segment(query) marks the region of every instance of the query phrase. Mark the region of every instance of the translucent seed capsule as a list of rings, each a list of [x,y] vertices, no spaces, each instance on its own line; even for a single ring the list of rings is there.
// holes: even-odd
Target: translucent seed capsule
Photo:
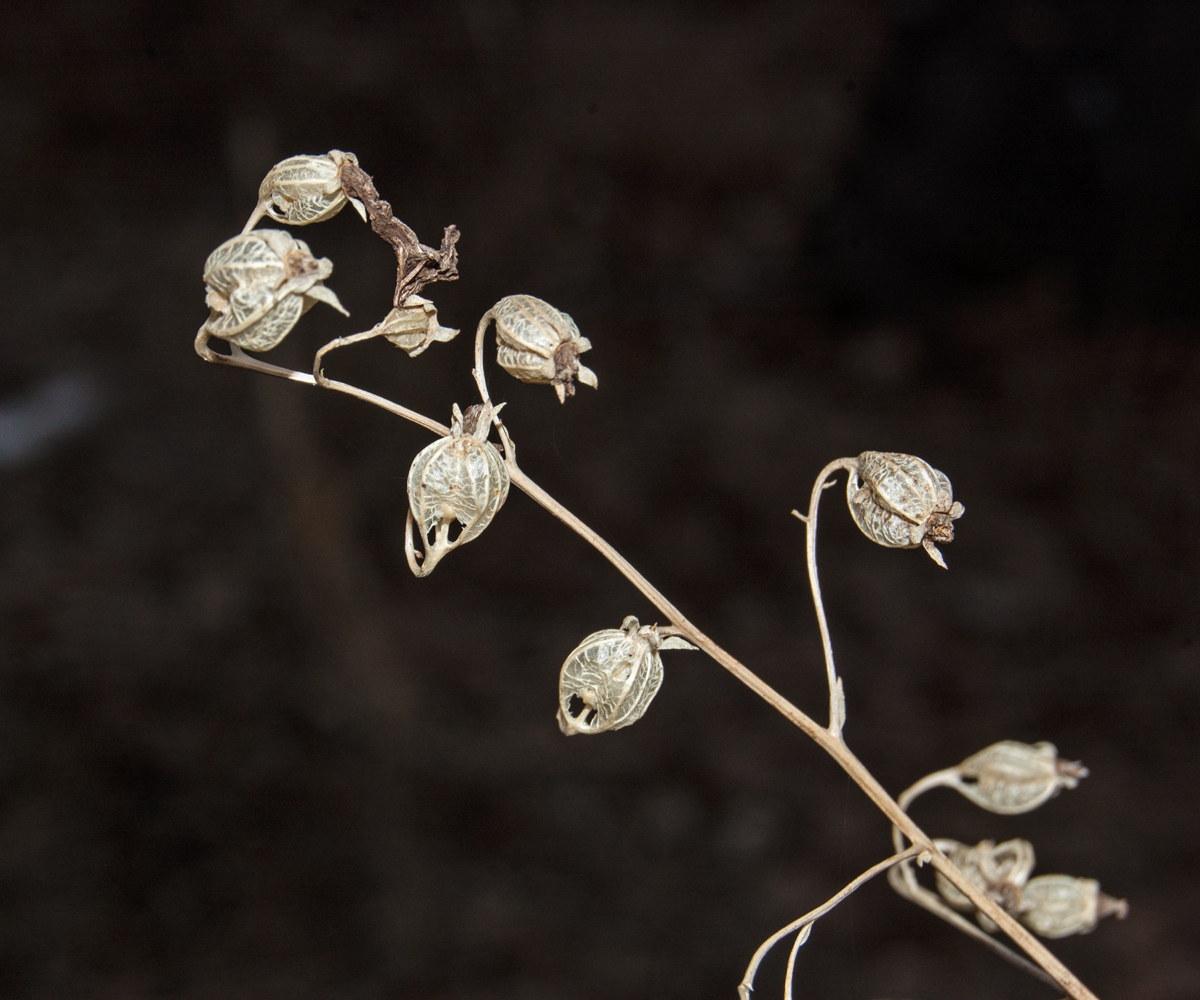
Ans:
[[[661,685],[664,672],[659,650],[697,648],[676,635],[661,639],[656,626],[640,626],[636,617],[628,616],[620,629],[606,629],[589,635],[569,654],[560,671],[558,723],[564,735],[593,734],[628,726],[642,717]]]
[[[355,154],[332,150],[325,155],[301,155],[290,157],[277,164],[268,172],[259,188],[259,202],[242,232],[249,232],[265,214],[277,222],[300,226],[316,223],[333,217],[350,201],[366,221],[366,211],[358,199],[348,197],[342,187],[339,170],[344,163],[358,164]]]
[[[1112,915],[1124,920],[1128,913],[1128,902],[1101,893],[1097,880],[1061,875],[1044,875],[1031,879],[1023,889],[1019,920],[1041,937],[1055,938],[1091,933],[1100,919]]]
[[[953,501],[951,484],[946,475],[915,456],[896,453],[864,452],[857,459],[858,469],[850,473],[847,485],[847,501],[852,516],[862,532],[876,543],[889,547],[906,548],[923,547],[934,561],[944,569],[946,564],[935,542],[952,542],[954,535],[953,520],[961,517],[965,510],[963,504]]]
[[[321,283],[332,273],[333,265],[327,258],[315,259],[305,243],[280,230],[261,230],[240,235],[223,243],[207,259],[204,270],[210,316],[201,329],[210,335],[228,340],[246,350],[266,351],[280,343],[305,311],[319,300],[348,315],[335,294]]]
[[[489,524],[506,499],[510,483],[509,472],[498,450],[487,441],[494,410],[489,404],[472,405],[463,415],[455,403],[450,434],[422,450],[413,461],[408,477],[409,521],[406,530],[406,554],[410,568],[417,577],[428,576],[446,553],[476,538]],[[423,558],[419,563],[413,544],[413,520],[422,539]],[[450,531],[455,522],[462,526],[456,537],[450,539]]]
[[[1089,772],[1081,763],[1059,759],[1055,746],[1047,741],[1031,745],[1015,741],[1001,741],[966,759],[957,769],[963,780],[955,785],[962,794],[980,807],[997,814],[1012,815],[1031,811],[1055,796],[1064,788],[1073,789]]]
[[[400,308],[394,308],[377,327],[390,342],[403,349],[412,357],[419,355],[433,342],[447,342],[459,335],[459,330],[441,326],[437,319],[437,310],[431,301],[417,295],[409,295]]]
[[[591,348],[590,341],[582,336],[572,318],[542,300],[526,295],[514,295],[502,299],[487,313],[495,321],[498,363],[513,376],[528,383],[553,385],[561,403],[575,392],[574,378],[596,389],[598,382],[594,372],[579,364],[579,355]]]
[[[991,899],[1007,910],[1015,912],[1021,904],[1022,890],[1036,865],[1032,844],[1026,840],[1014,839],[997,845],[987,839],[972,847],[950,840],[937,839],[935,844],[964,875]],[[940,873],[935,873],[938,890],[949,905],[963,912],[971,912],[976,908],[969,898]],[[985,914],[976,913],[976,918],[980,925],[991,934],[998,928]]]

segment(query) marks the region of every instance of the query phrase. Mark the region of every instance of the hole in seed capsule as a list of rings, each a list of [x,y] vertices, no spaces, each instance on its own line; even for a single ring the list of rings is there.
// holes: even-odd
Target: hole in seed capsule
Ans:
[[[569,699],[567,709],[572,718],[578,720],[584,725],[591,725],[597,715],[596,709],[588,706],[582,697],[577,694],[573,694]]]

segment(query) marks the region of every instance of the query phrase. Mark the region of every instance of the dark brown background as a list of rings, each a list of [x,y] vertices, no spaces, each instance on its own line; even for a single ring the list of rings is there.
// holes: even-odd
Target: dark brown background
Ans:
[[[643,722],[615,735],[566,741],[553,723],[557,667],[580,637],[650,610],[608,565],[518,493],[483,537],[416,582],[403,562],[404,474],[426,434],[355,401],[200,363],[193,353],[204,256],[243,225],[265,169],[289,153],[351,149],[426,243],[459,225],[462,281],[431,288],[446,323],[468,329],[500,295],[527,291],[570,311],[591,341],[600,385],[559,408],[550,390],[492,377],[528,471],[635,560],[699,625],[818,716],[826,696],[793,508],[827,459],[872,448],[916,452],[946,471],[967,508],[943,574],[922,554],[871,547],[831,495],[822,528],[822,577],[849,702],[848,742],[893,791],[998,739],[1051,740],[1094,772],[1080,789],[1023,818],[988,817],[947,791],[920,803],[917,818],[938,836],[1032,839],[1043,871],[1093,876],[1133,905],[1130,918],[1054,947],[1101,996],[1172,1000],[1199,995],[1197,604],[1200,262],[1200,7],[1189,3],[779,2],[680,5],[520,3],[175,5],[94,0],[7,8],[0,26],[0,245],[5,363],[0,378],[0,995],[44,998],[730,998],[757,942],[888,852],[888,827],[831,763],[720,669],[692,654],[668,654],[665,686]],[[819,924],[798,963],[800,995],[874,999],[1054,997],[878,883]],[[374,324],[390,306],[390,252],[348,213],[298,234],[337,265],[331,281],[354,320],[319,306],[276,354],[300,366],[325,339]],[[330,371],[443,418],[471,397],[469,335],[414,360],[378,342],[334,358]],[[779,995],[782,957],[764,967],[759,996]]]

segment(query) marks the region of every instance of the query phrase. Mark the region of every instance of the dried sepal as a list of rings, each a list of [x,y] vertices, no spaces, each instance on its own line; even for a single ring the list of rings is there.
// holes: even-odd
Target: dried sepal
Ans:
[[[277,222],[301,226],[323,221],[336,215],[350,201],[365,221],[367,217],[362,201],[347,195],[341,181],[341,167],[347,163],[357,165],[357,159],[353,153],[332,150],[323,155],[299,155],[287,158],[274,166],[265,177],[259,189],[259,202],[242,232],[249,232],[265,214]]]
[[[953,499],[951,484],[946,475],[915,456],[897,453],[863,452],[857,459],[858,469],[851,471],[847,485],[847,501],[853,519],[866,536],[877,543],[888,547],[905,548],[922,547],[939,566],[946,568],[945,562],[935,543],[952,541],[954,536],[953,521],[963,515],[965,507]]]
[[[487,441],[494,411],[491,404],[471,405],[463,415],[456,403],[453,407],[451,434],[426,447],[414,459],[408,475],[409,522],[406,528],[406,554],[410,568],[417,577],[428,576],[446,553],[476,538],[489,524],[506,499],[510,483],[509,472],[498,450]],[[419,562],[413,543],[413,521],[422,539],[423,556]],[[450,530],[456,521],[461,527],[455,538],[450,538]]]
[[[567,657],[560,671],[558,721],[561,730],[565,735],[593,734],[625,727],[640,719],[659,690],[663,676],[663,665],[659,654],[660,650],[697,648],[678,636],[660,637],[657,626],[640,626],[637,618],[628,616],[620,629],[606,629],[589,635]]]
[[[1101,893],[1098,880],[1062,875],[1044,875],[1029,880],[1023,889],[1018,918],[1031,930],[1043,937],[1052,939],[1091,932],[1102,918],[1111,915],[1123,920],[1129,911],[1127,902]]]
[[[460,330],[441,326],[438,321],[436,308],[432,302],[418,295],[409,295],[400,307],[392,309],[382,322],[376,327],[388,341],[403,349],[412,357],[419,355],[433,342],[449,342],[459,334]]]
[[[1021,903],[1023,889],[1035,866],[1035,859],[1032,843],[1022,839],[1015,839],[997,844],[987,839],[972,847],[947,839],[937,839],[934,843],[964,875],[991,899],[1010,912],[1015,912]],[[935,874],[938,891],[950,906],[963,912],[970,912],[976,909],[969,898],[940,873]],[[996,932],[996,926],[986,915],[976,912],[976,918],[981,926],[990,933]]]
[[[227,340],[247,350],[266,351],[280,343],[305,311],[320,300],[348,316],[334,292],[321,283],[332,274],[333,266],[329,259],[313,257],[306,243],[281,230],[260,230],[242,234],[225,242],[210,254],[205,264],[204,273],[210,316],[201,329],[209,335]]]
[[[1015,741],[1000,741],[967,758],[957,769],[960,780],[954,786],[966,797],[980,807],[997,814],[1012,815],[1033,811],[1064,789],[1074,789],[1089,772],[1080,762],[1059,759],[1055,745],[1046,741],[1031,745]]]
[[[579,363],[579,355],[592,347],[589,340],[581,335],[573,319],[542,300],[529,295],[513,295],[502,299],[487,313],[495,321],[498,363],[511,375],[527,383],[553,385],[561,403],[575,392],[574,379],[594,388],[598,386],[596,374]]]

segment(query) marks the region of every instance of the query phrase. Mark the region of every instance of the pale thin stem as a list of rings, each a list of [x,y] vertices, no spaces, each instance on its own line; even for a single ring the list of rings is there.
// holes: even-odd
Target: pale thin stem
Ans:
[[[799,949],[806,943],[811,933],[813,924],[809,923],[801,929],[797,935],[789,954],[785,976],[784,1000],[793,1000],[793,983],[795,963]]]
[[[493,313],[489,310],[482,316],[477,328],[475,344],[475,366],[472,373],[475,380],[483,403],[490,403],[483,362],[484,348],[484,338],[488,325],[494,318]]]
[[[385,333],[377,327],[369,331],[335,339],[319,349],[315,356],[312,379],[313,384],[349,395],[377,406],[393,414],[417,424],[439,436],[447,436],[450,432],[450,428],[424,415],[385,398],[345,383],[327,378],[324,374],[322,364],[325,356],[334,350],[381,336]]]
[[[315,379],[309,374],[266,363],[247,355],[235,344],[230,344],[231,353],[227,355],[212,350],[208,345],[210,333],[202,328],[198,333],[194,344],[196,352],[202,359],[212,363],[254,371],[259,373],[312,385],[316,384]]]
[[[930,853],[934,866],[1043,968],[1075,1000],[1098,1000],[1093,993],[1024,927],[984,894],[941,854],[932,840],[906,814],[839,737],[801,711],[691,623],[686,617],[639,573],[615,548],[537,485],[516,465],[514,452],[506,459],[512,483],[574,530],[606,558],[677,628],[679,633],[701,649],[819,745],[854,780],[877,807],[906,835],[914,846]],[[415,423],[442,437],[449,433],[449,429],[423,415],[368,392],[327,379],[321,374],[316,384],[352,395]],[[325,352],[349,342],[352,338],[340,338],[326,347]],[[307,381],[306,375],[296,380]]]
[[[738,989],[742,1000],[749,1000],[757,970],[763,959],[773,946],[780,940],[793,932],[805,927],[826,914],[874,876],[903,861],[926,852],[925,848],[914,845],[880,862],[861,874],[836,894],[820,906],[788,924],[773,934],[762,943],[754,954]],[[790,976],[787,985],[790,991]]]
[[[792,513],[806,524],[806,558],[811,590],[821,638],[827,673],[830,704],[829,732],[840,740],[845,718],[845,703],[843,686],[836,672],[830,635],[820,588],[816,556],[816,539],[819,504],[823,490],[835,484],[827,482],[831,475],[842,469],[857,471],[858,463],[854,458],[839,458],[829,463],[817,476],[812,491],[807,515],[803,515],[793,509]]]

